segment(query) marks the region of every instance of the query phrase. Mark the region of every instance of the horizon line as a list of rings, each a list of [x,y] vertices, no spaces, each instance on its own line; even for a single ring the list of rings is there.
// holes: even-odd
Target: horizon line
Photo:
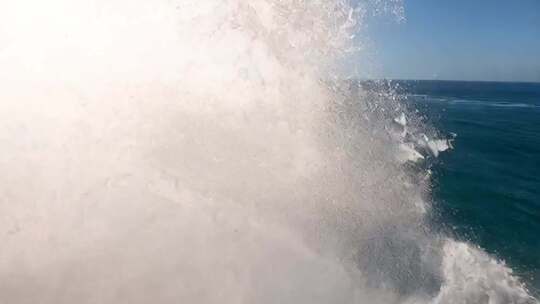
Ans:
[[[354,80],[365,81],[430,81],[453,82],[467,82],[490,83],[506,83],[527,84],[540,84],[540,81],[523,81],[501,80],[469,80],[447,79],[422,79],[402,78],[357,78]]]

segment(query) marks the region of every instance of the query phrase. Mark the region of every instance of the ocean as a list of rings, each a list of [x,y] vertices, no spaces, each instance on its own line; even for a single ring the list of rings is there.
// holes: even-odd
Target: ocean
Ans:
[[[446,81],[397,81],[396,85],[409,104],[418,110],[429,123],[437,127],[440,131],[455,134],[454,149],[446,153],[442,153],[433,168],[433,198],[435,223],[442,229],[452,234],[455,238],[476,244],[506,263],[524,280],[529,283],[531,289],[537,294],[540,287],[540,83],[470,82]]]
[[[351,8],[352,1],[260,1],[226,0],[87,1],[55,0],[53,5],[11,1],[5,17],[8,48],[0,52],[0,141],[2,148],[0,155],[0,303],[85,304],[141,303],[374,304],[453,304],[458,303],[539,304],[531,294],[538,288],[538,177],[538,85],[440,82],[394,82],[364,89],[344,79],[342,65],[371,40],[362,34],[370,14],[385,11],[401,11],[400,1],[369,1]]]

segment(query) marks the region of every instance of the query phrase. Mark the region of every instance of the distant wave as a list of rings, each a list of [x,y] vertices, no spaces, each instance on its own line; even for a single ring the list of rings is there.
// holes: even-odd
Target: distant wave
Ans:
[[[416,101],[424,101],[428,100],[434,102],[442,102],[450,104],[455,104],[475,106],[490,107],[518,108],[527,108],[540,109],[540,104],[528,103],[513,102],[507,101],[490,101],[470,99],[465,99],[457,97],[449,97],[433,96],[426,94],[408,94],[407,96],[409,100]]]

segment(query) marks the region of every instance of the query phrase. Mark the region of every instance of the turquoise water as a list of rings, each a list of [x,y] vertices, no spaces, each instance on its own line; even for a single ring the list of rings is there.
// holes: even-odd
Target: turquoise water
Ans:
[[[417,81],[403,81],[398,83],[400,90],[407,95],[407,100],[424,115],[425,119],[443,132],[457,134],[454,144],[455,149],[441,155],[434,167],[434,197],[435,221],[439,227],[453,234],[456,238],[476,243],[493,255],[509,264],[537,293],[540,288],[540,84],[519,83]]]

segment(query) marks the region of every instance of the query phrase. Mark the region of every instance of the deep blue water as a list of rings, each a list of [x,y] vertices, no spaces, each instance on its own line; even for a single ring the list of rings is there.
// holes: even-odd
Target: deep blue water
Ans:
[[[408,102],[422,113],[428,121],[442,131],[456,133],[455,149],[441,155],[434,168],[434,200],[437,223],[457,238],[477,244],[493,255],[505,261],[523,278],[537,294],[540,289],[540,83],[449,82],[445,81],[399,81],[400,92],[406,93]]]

